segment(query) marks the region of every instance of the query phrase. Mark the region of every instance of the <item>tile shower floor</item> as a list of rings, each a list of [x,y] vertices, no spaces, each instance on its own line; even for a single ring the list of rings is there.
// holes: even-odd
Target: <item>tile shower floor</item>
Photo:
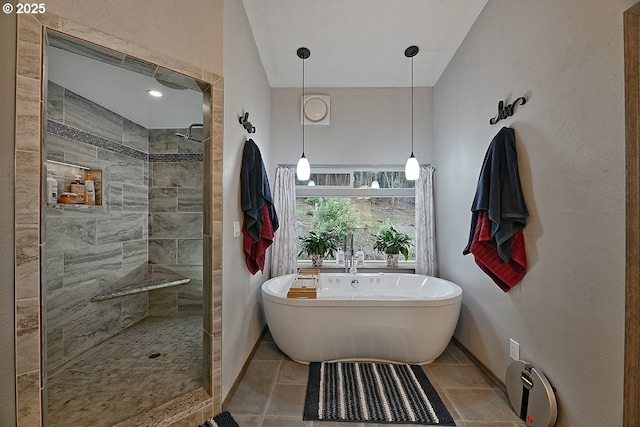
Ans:
[[[202,316],[166,318],[149,317],[67,363],[50,374],[48,380],[48,427],[90,426],[94,427],[109,426],[145,412],[165,402],[196,389],[202,387]],[[155,359],[149,355],[160,353]]]
[[[279,350],[267,333],[250,363],[244,376],[226,408],[241,427],[361,427],[386,426],[390,424],[356,423],[318,422],[303,421],[302,416],[308,376],[308,366],[292,361]],[[451,343],[443,354],[435,362],[422,366],[428,377],[437,390],[453,417],[458,427],[524,427],[525,423],[515,415],[504,393],[494,385],[458,347]]]

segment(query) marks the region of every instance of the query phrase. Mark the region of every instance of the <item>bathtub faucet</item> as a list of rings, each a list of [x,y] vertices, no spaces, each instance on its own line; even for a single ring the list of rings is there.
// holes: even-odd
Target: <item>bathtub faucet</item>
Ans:
[[[345,237],[344,245],[345,259],[345,273],[349,273],[353,274],[357,273],[357,268],[358,267],[354,267],[354,248],[353,250],[354,242],[353,244],[354,238],[354,231],[352,228],[350,231],[350,257],[346,257],[348,247],[347,246],[347,238]],[[350,264],[348,263],[350,259]],[[354,273],[354,268],[356,269]]]
[[[357,274],[358,271],[357,270],[358,261],[352,254],[351,259],[351,266],[349,270],[349,272],[352,276],[353,275]]]

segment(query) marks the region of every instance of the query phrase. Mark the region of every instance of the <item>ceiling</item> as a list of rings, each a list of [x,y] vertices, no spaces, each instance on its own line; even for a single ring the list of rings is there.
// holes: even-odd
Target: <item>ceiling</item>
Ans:
[[[410,85],[410,61],[403,53],[408,46],[417,45],[421,51],[414,57],[414,86],[434,86],[484,7],[488,0],[242,0],[267,77],[271,87],[300,87],[302,83],[302,60],[296,56],[297,49],[304,46],[310,49],[311,55],[305,62],[305,87],[402,87]]]
[[[311,88],[334,87],[405,87],[410,85],[410,61],[403,53],[408,46],[417,45],[421,50],[414,58],[414,86],[434,86],[488,0],[242,0],[269,83],[271,87],[300,87],[302,82],[302,60],[295,55],[298,48],[303,46],[310,49],[311,55],[305,62],[305,85]],[[47,61],[49,79],[147,128],[183,128],[202,121],[202,93],[192,80],[143,61],[54,32],[48,32]],[[146,89],[161,89],[165,96],[159,99],[148,97]],[[179,84],[181,90],[167,88],[155,78]]]

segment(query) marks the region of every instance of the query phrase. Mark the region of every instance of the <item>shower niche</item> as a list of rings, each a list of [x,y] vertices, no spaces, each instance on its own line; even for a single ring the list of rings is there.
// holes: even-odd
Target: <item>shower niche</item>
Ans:
[[[42,215],[44,242],[42,249],[43,371],[47,381],[43,397],[47,424],[53,427],[73,424],[116,425],[191,391],[207,387],[208,365],[204,363],[203,331],[206,308],[202,301],[205,288],[204,269],[212,261],[204,259],[203,234],[205,197],[203,160],[209,155],[210,128],[201,125],[211,118],[203,116],[203,107],[210,85],[148,62],[48,29],[45,38],[43,149]],[[50,179],[56,180],[57,200],[48,200]],[[149,98],[148,90],[163,91],[163,98]],[[93,199],[88,199],[87,182],[93,183]],[[162,374],[155,373],[154,366],[162,367]]]
[[[103,190],[102,192],[103,172],[101,169],[97,169],[85,166],[77,165],[51,160],[46,160],[45,164],[47,173],[47,205],[61,208],[67,206],[73,206],[91,209],[95,206],[102,209],[103,203]],[[55,180],[55,184],[51,186],[50,179]]]

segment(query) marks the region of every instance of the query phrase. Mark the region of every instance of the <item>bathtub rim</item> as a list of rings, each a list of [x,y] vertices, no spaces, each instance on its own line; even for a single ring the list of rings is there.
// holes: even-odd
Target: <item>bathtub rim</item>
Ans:
[[[321,298],[314,299],[308,298],[287,298],[285,294],[276,294],[269,287],[272,282],[278,280],[293,279],[298,273],[279,276],[266,280],[261,286],[261,293],[263,297],[273,303],[285,305],[298,306],[311,306],[315,307],[332,306],[355,306],[366,307],[364,306],[412,307],[444,306],[458,304],[463,300],[463,292],[461,287],[450,281],[438,277],[411,273],[397,273],[382,273],[390,275],[405,275],[418,276],[436,279],[450,285],[454,290],[453,294],[449,294],[442,296],[419,299],[403,299],[399,298],[389,299],[369,299],[329,298],[325,299]],[[364,277],[379,276],[381,273],[358,273],[355,277]],[[350,276],[350,273],[325,273],[331,275]]]

